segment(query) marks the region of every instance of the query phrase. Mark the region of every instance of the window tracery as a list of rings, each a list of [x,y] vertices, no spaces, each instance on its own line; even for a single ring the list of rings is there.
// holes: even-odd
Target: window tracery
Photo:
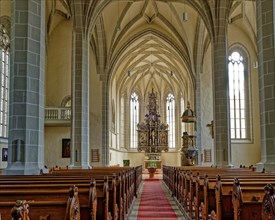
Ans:
[[[232,51],[232,52],[228,58],[228,69],[229,89],[230,111],[230,120],[231,140],[245,140],[250,138],[250,133],[249,129],[250,125],[249,116],[249,89],[248,83],[249,79],[247,74],[248,70],[247,63],[245,58],[241,52],[236,49]]]
[[[6,138],[7,138],[8,134],[8,111],[9,81],[9,52],[8,50],[10,46],[10,39],[8,35],[8,33],[4,25],[0,23],[0,61],[1,65],[0,72],[1,81],[0,100],[0,136]]]

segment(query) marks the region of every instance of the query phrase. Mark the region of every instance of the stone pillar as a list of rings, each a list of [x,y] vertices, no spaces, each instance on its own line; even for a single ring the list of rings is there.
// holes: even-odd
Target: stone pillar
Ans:
[[[203,164],[202,163],[201,158],[202,151],[201,136],[201,129],[202,125],[201,120],[201,110],[202,112],[201,105],[201,73],[197,73],[196,78],[196,79],[195,98],[196,105],[195,113],[197,118],[196,125],[196,134],[195,132],[196,138],[196,145],[198,148],[198,153],[197,160],[199,165]]]
[[[44,80],[45,58],[45,1],[37,0],[27,1],[29,0],[13,0],[12,3],[11,41],[10,68],[9,126],[9,144],[8,142],[9,152],[8,165],[3,173],[7,175],[12,175],[21,174],[19,175],[39,174],[40,170],[44,164]]]
[[[84,23],[85,20],[82,8],[83,6],[80,0],[73,3],[73,20],[74,24],[73,29],[72,62],[72,115],[71,138],[71,161],[70,168],[89,168],[90,164],[89,129],[89,47],[89,35],[87,32],[87,28]]]
[[[101,158],[102,162],[102,166],[108,166],[109,164],[109,155],[110,149],[109,151],[110,146],[108,146],[109,140],[108,120],[109,114],[108,108],[110,107],[108,105],[109,95],[107,79],[107,75],[103,75],[101,76],[102,84],[102,132],[103,130],[102,137],[102,145],[101,154],[102,154]]]
[[[258,52],[259,76],[260,104],[260,114],[261,136],[261,145],[262,149],[261,162],[257,164],[257,170],[261,171],[264,167],[266,171],[275,172],[275,61],[274,63],[275,57],[275,0],[257,0],[257,20]]]
[[[228,91],[229,87],[228,82],[228,68],[227,33],[227,6],[227,1],[225,0],[224,1],[220,1],[219,8],[215,10],[219,10],[219,15],[218,20],[213,22],[215,24],[214,28],[215,32],[212,43],[213,57],[213,90],[214,99],[213,97],[214,105],[214,136],[215,158],[216,165],[219,167],[231,166],[231,142],[230,138],[229,107],[229,98]]]

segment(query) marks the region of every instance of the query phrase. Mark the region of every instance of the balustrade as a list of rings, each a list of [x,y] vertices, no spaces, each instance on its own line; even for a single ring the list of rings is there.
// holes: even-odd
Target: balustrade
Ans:
[[[45,110],[45,122],[50,121],[57,121],[58,123],[59,119],[61,121],[70,121],[71,119],[71,108],[65,107],[61,108],[51,107],[46,107]]]

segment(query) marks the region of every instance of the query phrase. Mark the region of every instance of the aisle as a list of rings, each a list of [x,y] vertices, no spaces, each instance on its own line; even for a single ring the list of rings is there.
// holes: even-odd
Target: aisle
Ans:
[[[178,208],[174,202],[173,198],[167,193],[167,189],[163,185],[162,180],[154,179],[147,179],[143,181],[143,185],[142,194],[138,198],[134,206],[131,214],[129,220],[157,220],[159,219],[172,220],[184,219],[181,213],[179,212]]]

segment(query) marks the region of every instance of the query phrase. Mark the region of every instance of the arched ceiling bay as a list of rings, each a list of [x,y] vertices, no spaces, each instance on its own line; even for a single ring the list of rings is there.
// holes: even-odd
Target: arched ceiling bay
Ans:
[[[194,82],[193,46],[195,39],[196,30],[196,25],[198,18],[197,13],[192,8],[185,4],[174,3],[154,0],[136,1],[122,1],[111,2],[102,13],[103,22],[102,24],[107,33],[105,41],[106,46],[109,50],[107,59],[110,61],[109,70],[112,77],[117,83],[116,87],[126,89],[139,88],[144,91],[152,84],[158,86],[157,90],[168,90],[176,92],[183,92]],[[182,14],[184,11],[193,18],[187,21],[183,21]],[[200,33],[205,37],[206,31]],[[186,29],[187,24],[191,27]]]
[[[194,86],[195,75],[201,73],[204,57],[211,43],[211,39],[213,35],[213,21],[216,11],[215,7],[219,5],[217,0],[101,0],[97,1],[93,0],[78,0],[83,6],[83,10],[87,15],[90,24],[89,27],[91,31],[91,46],[96,56],[99,74],[110,74],[110,78],[117,82],[116,88],[125,87],[132,88],[138,85],[141,87],[151,82],[165,88],[181,88],[188,84]],[[229,24],[237,26],[243,30],[252,41],[256,43],[255,0],[227,0],[230,12],[228,19]],[[73,13],[73,9],[72,5],[74,1],[68,0],[52,0],[47,2],[46,19],[48,36],[63,20],[71,19]],[[183,16],[184,11],[188,14],[185,22]]]

